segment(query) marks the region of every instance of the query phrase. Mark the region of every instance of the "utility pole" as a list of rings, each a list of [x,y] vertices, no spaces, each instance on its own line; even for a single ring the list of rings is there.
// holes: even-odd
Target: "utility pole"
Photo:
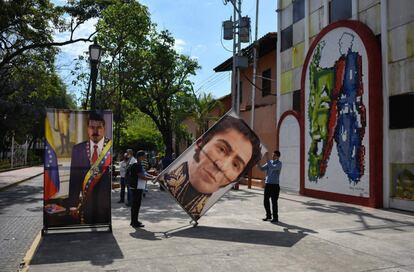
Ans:
[[[237,87],[236,94],[236,107],[235,109],[237,114],[240,114],[240,94],[241,96],[240,89],[240,67],[238,64],[236,68],[237,69],[236,80]],[[238,31],[237,50],[237,56],[240,57],[241,55],[241,42],[240,38],[241,22],[241,0],[238,0],[238,21],[237,19],[238,25]],[[237,58],[237,59],[239,63],[239,58]]]
[[[255,109],[255,99],[256,89],[257,67],[257,50],[258,45],[257,41],[258,37],[258,20],[259,4],[259,0],[256,0],[256,8],[255,29],[255,37],[253,45],[253,64],[252,85],[252,92],[251,109],[250,128],[254,131]],[[249,172],[248,179],[248,188],[251,189],[252,183],[252,168]]]
[[[250,126],[253,131],[254,129],[255,107],[255,100],[256,88],[257,68],[257,52],[258,46],[257,42],[258,36],[258,22],[259,4],[259,0],[256,0],[256,8],[255,29],[255,37],[253,45],[253,65],[252,92],[251,111],[251,115]]]
[[[236,12],[236,8],[233,3],[233,20],[234,20],[232,25],[233,39],[233,46],[232,67],[231,85],[232,101],[232,107],[237,113],[237,102],[236,79],[236,55],[237,45],[236,20],[237,16]],[[231,0],[234,1],[236,0]]]
[[[242,17],[241,12],[241,0],[224,0],[225,6],[229,1],[233,6],[233,20],[223,22],[224,32],[224,39],[227,40],[233,39],[233,47],[232,70],[231,92],[232,94],[232,108],[238,115],[240,111],[240,96],[241,92],[240,85],[240,68],[245,68],[248,66],[248,62],[247,57],[243,57],[241,53],[241,42],[249,42],[250,32],[250,19],[247,17]],[[232,31],[232,36],[229,35],[229,31]],[[231,29],[228,28],[231,24]]]

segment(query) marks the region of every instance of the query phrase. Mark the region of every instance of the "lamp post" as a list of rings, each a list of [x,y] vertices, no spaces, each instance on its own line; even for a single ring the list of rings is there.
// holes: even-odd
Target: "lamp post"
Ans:
[[[95,110],[96,108],[96,85],[98,70],[98,65],[101,55],[101,48],[97,43],[95,38],[93,45],[92,43],[89,47],[89,57],[91,69],[91,83],[92,87],[91,96],[91,110]]]

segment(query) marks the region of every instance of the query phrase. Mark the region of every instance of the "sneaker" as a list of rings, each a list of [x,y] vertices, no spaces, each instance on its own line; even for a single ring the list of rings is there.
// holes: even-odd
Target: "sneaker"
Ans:
[[[273,223],[277,223],[278,222],[278,218],[274,218],[270,221]]]
[[[134,228],[141,228],[145,226],[141,223],[135,223],[130,225]]]
[[[266,217],[261,220],[265,221],[270,220],[272,218],[270,217]]]

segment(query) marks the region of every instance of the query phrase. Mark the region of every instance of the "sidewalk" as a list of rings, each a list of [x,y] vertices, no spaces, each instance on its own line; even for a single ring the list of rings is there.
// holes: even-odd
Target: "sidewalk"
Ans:
[[[231,191],[201,218],[197,227],[189,226],[189,218],[166,192],[160,192],[156,186],[152,185],[141,207],[140,220],[145,224],[145,228],[135,230],[129,226],[130,211],[126,206],[117,203],[119,196],[118,191],[112,193],[112,217],[113,233],[101,232],[88,232],[47,234],[42,239],[29,267],[29,271],[224,271],[364,271],[414,271],[414,214],[388,210],[381,210],[305,197],[290,193],[282,192],[279,201],[279,225],[261,221],[265,211],[262,206],[263,191],[259,189],[248,189],[243,185],[239,191]]]
[[[34,166],[32,167],[22,168],[20,169],[2,172],[0,174],[0,191],[10,187],[11,186],[17,185],[18,183],[23,182],[37,176],[42,174],[43,172],[43,166]]]

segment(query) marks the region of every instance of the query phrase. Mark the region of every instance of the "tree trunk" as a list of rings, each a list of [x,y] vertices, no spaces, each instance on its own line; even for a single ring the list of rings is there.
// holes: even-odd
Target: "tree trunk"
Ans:
[[[170,129],[164,129],[166,128],[161,129],[159,128],[160,131],[162,135],[164,144],[166,148],[165,152],[167,157],[171,157],[173,152],[173,142],[172,137],[173,139],[172,130]]]

